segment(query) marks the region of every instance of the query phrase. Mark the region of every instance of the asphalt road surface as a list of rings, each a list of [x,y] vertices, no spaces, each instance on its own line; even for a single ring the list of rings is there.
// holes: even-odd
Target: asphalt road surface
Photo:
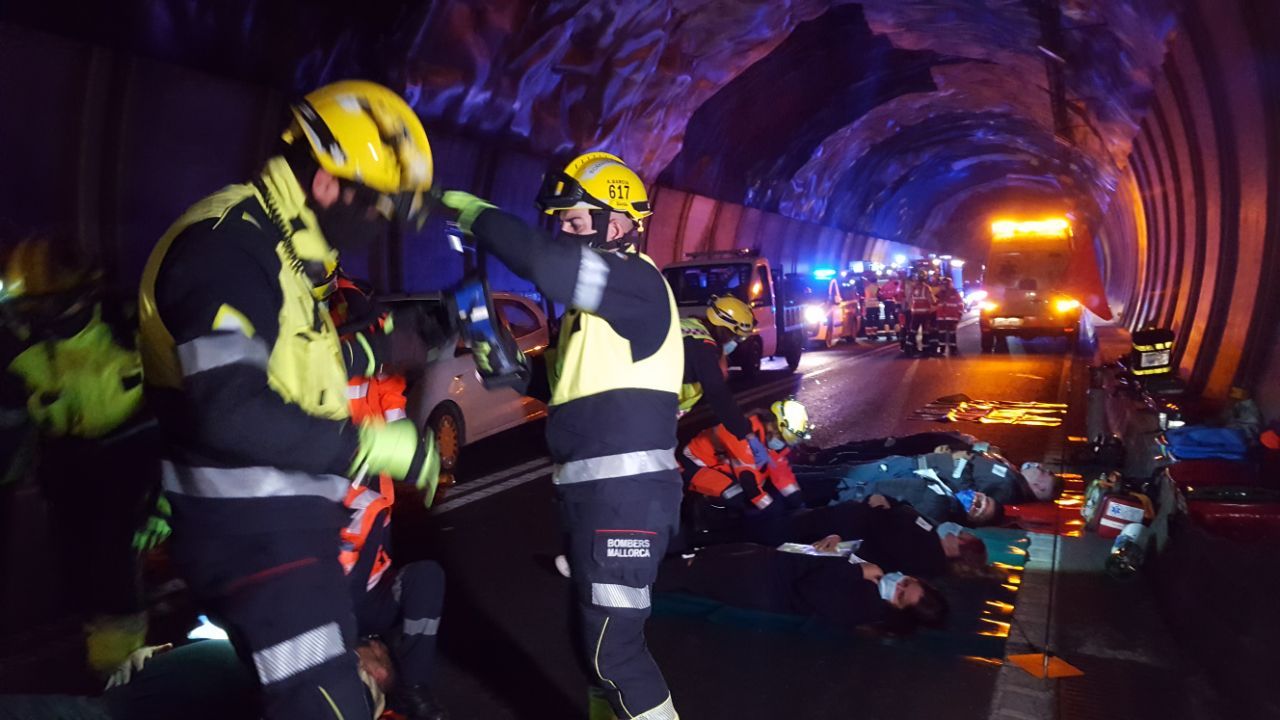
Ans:
[[[540,423],[465,448],[458,483],[430,515],[407,513],[397,520],[396,553],[403,560],[429,556],[445,564],[449,584],[442,634],[443,665],[436,690],[458,720],[532,719],[585,717],[586,680],[573,655],[569,626],[569,585],[552,567],[561,536]],[[914,646],[909,640],[895,644],[711,623],[699,618],[657,615],[650,621],[648,635],[653,654],[665,672],[681,717],[706,719],[735,718],[987,718],[997,668]],[[1001,446],[1012,461],[1040,460],[1065,437],[1064,428],[939,423],[908,419],[911,413],[936,397],[962,393],[976,399],[1070,402],[1082,391],[1073,387],[1072,358],[1061,341],[1011,342],[1008,354],[979,355],[976,325],[961,328],[961,355],[949,358],[914,359],[901,356],[896,345],[865,342],[806,353],[798,373],[790,374],[766,361],[766,370],[751,384],[732,379],[743,406],[758,407],[791,395],[808,405],[817,445],[929,430],[954,429],[972,433]],[[706,414],[694,413],[681,422],[681,441],[709,423]]]

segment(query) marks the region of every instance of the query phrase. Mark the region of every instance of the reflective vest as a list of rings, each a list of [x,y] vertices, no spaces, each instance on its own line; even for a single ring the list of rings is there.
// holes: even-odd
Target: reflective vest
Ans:
[[[339,560],[347,574],[351,573],[365,550],[369,536],[381,516],[383,528],[390,524],[390,510],[394,503],[394,483],[390,476],[383,474],[378,477],[377,489],[361,484],[352,484],[343,503],[352,512],[348,524],[341,532]],[[379,375],[371,378],[359,377],[350,379],[347,389],[352,420],[357,423],[372,422],[381,423],[402,420],[406,418],[405,379],[397,375]],[[391,558],[385,546],[378,546],[366,587],[372,590],[391,565]]]
[[[119,346],[106,323],[102,321],[100,305],[83,329],[69,338],[45,340],[25,349],[9,364],[9,371],[22,378],[28,391],[27,412],[40,429],[52,436],[91,439],[103,437],[120,427],[136,413],[142,401],[142,365],[138,352]]]
[[[297,258],[320,258],[336,262],[336,254],[325,241],[312,211],[306,207],[303,191],[283,158],[271,158],[256,182],[230,186],[196,203],[169,228],[153,250],[142,275],[139,292],[140,350],[147,386],[181,391],[185,382],[174,339],[156,304],[156,280],[167,253],[180,234],[194,224],[242,212],[246,221],[261,228],[260,220],[237,207],[252,199],[267,215],[293,219],[288,237],[274,226],[262,227],[265,236],[276,238],[275,253],[281,264],[276,279],[281,293],[277,337],[269,350],[266,370],[268,386],[286,402],[315,417],[339,421],[350,418],[346,396],[347,377],[338,336],[328,312],[323,311],[313,294],[313,284]],[[351,482],[339,475],[317,475],[269,467],[205,467],[164,461],[162,482],[165,491],[182,495],[231,499],[305,495],[341,503]],[[248,338],[253,336],[253,328],[240,328]]]
[[[912,313],[927,313],[933,310],[933,297],[930,288],[924,283],[916,282],[911,285],[909,293],[909,306]]]
[[[278,337],[270,351],[267,369],[268,385],[286,401],[297,405],[310,415],[337,420],[349,418],[345,388],[348,382],[337,334],[328,312],[320,312],[312,292],[312,282],[293,259],[297,252],[286,245],[324,244],[311,212],[304,207],[304,195],[284,160],[274,157],[262,174],[267,187],[276,189],[273,198],[283,215],[302,217],[305,225],[288,240],[279,239],[275,249],[281,263],[277,280],[282,293]],[[222,217],[246,199],[254,198],[266,208],[266,200],[253,184],[233,185],[195,204],[165,234],[151,254],[142,277],[140,291],[140,346],[147,384],[181,390],[183,377],[172,336],[165,326],[155,302],[155,282],[162,263],[172,243],[183,230],[196,223]]]
[[[938,304],[937,311],[937,319],[943,321],[958,321],[962,319],[964,310],[964,301],[959,292],[954,289],[948,290],[942,290],[937,297]]]
[[[667,331],[656,351],[636,361],[629,341],[614,331],[608,321],[597,315],[575,309],[566,313],[562,323],[556,358],[557,374],[549,406],[548,439],[556,465],[552,482],[559,485],[668,472],[679,469],[675,456],[675,426],[684,361],[679,321],[674,298],[668,285],[662,281],[669,310]],[[662,399],[642,414],[618,415],[628,411],[626,399],[639,391],[649,392]],[[637,252],[639,258],[657,270],[651,259]]]
[[[388,475],[380,475],[377,489],[363,485],[351,485],[343,504],[352,512],[347,526],[340,531],[340,545],[339,560],[346,574],[350,574],[358,562],[377,521],[385,527],[390,524],[390,511],[394,503],[394,484]],[[377,547],[378,556],[374,559],[366,587],[372,590],[391,565],[391,559],[384,545]]]
[[[680,319],[680,329],[682,340],[687,339],[709,343],[720,348],[701,320],[689,317]],[[683,378],[687,381],[681,385],[679,397],[680,412],[685,413],[692,409],[703,396],[703,385],[694,378]]]
[[[638,361],[633,360],[630,342],[617,333],[606,320],[597,315],[576,309],[567,311],[562,321],[556,359],[558,370],[550,405],[563,405],[573,401],[613,390],[644,389],[668,392],[678,396],[683,374],[683,352],[676,304],[670,288],[664,283],[672,320],[666,338],[657,352]],[[643,261],[656,268],[654,262],[643,253],[636,253]]]
[[[868,283],[864,289],[864,306],[867,308],[878,308],[880,304],[879,294],[880,290],[878,283]]]

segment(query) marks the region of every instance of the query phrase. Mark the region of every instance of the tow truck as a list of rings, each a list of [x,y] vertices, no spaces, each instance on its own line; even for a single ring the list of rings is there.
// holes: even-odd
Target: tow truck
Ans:
[[[663,271],[673,291],[680,315],[687,317],[704,317],[708,305],[715,297],[733,295],[752,306],[757,326],[754,335],[740,345],[728,358],[729,366],[740,368],[745,376],[752,377],[758,372],[764,357],[783,357],[790,372],[798,367],[806,341],[802,306],[797,300],[785,297],[784,285],[780,273],[772,270],[767,259],[755,250],[741,250],[689,253],[687,259],[666,266]]]

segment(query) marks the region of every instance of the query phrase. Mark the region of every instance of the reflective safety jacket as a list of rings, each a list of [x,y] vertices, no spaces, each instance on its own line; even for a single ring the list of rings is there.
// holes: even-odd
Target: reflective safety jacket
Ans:
[[[685,369],[679,397],[679,406],[681,413],[689,412],[704,395],[702,383],[696,368],[690,368],[690,355],[704,345],[719,353],[719,346],[700,320],[696,318],[681,318],[680,323],[681,336],[685,354]]]
[[[520,219],[495,209],[487,209],[478,216],[472,227],[478,244],[501,259],[513,272],[534,282],[548,298],[571,306],[561,321],[547,431],[548,448],[556,467],[553,480],[560,486],[621,477],[647,477],[676,479],[675,433],[683,366],[681,334],[674,298],[665,280],[651,259],[639,252],[607,252],[533,230]]]
[[[913,313],[928,313],[933,311],[934,305],[932,292],[927,284],[920,282],[915,282],[910,284],[907,294],[907,301],[909,309]]]
[[[880,305],[880,286],[876,283],[867,283],[864,288],[864,308],[878,308]]]
[[[683,383],[680,394],[680,409],[682,413],[690,410],[704,399],[711,409],[717,422],[725,425],[734,436],[742,439],[752,430],[750,425],[728,386],[721,363],[723,356],[722,348],[714,339],[703,322],[697,318],[684,318],[680,321],[684,355]]]
[[[944,288],[937,294],[937,319],[941,321],[958,321],[962,319],[964,310],[964,300],[958,291],[953,288],[949,290]]]
[[[134,417],[142,403],[142,365],[137,351],[121,346],[111,328],[103,321],[101,307],[95,305],[84,327],[70,337],[49,339],[35,343],[18,354],[7,368],[26,385],[26,412],[41,431],[49,436],[94,439],[106,436]]]
[[[795,495],[800,488],[785,456],[785,450],[781,453],[768,449],[770,460],[766,467],[758,467],[748,441],[734,436],[721,424],[701,432],[688,442],[682,452],[687,459],[701,468],[690,480],[690,489],[701,494],[729,501],[744,491],[741,480],[744,474],[748,477],[747,486],[756,490],[747,500],[758,509],[764,509],[774,502],[767,489],[771,486],[786,499]],[[752,415],[750,419],[751,431],[762,443],[767,441],[765,429],[758,415]]]
[[[175,509],[175,529],[200,525],[208,532],[265,532],[300,527],[341,527],[345,518],[341,505],[350,482],[345,478],[357,446],[357,433],[349,421],[347,381],[337,334],[330,317],[312,295],[312,282],[303,263],[336,261],[296,180],[284,159],[273,158],[253,183],[228,187],[196,204],[168,230],[151,254],[140,284],[141,350],[148,394],[167,438],[168,456],[162,483]]]
[[[903,290],[901,282],[896,279],[890,279],[879,287],[877,295],[881,301],[888,301],[901,302]]]

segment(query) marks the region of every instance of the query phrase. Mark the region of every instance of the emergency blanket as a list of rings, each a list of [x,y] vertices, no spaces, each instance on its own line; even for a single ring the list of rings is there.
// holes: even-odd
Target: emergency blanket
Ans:
[[[1029,401],[975,400],[963,395],[954,395],[937,399],[912,413],[909,419],[942,422],[973,422],[983,424],[999,424],[1044,427],[1057,427],[1061,425],[1068,408],[1067,404]]]
[[[1217,427],[1187,426],[1168,430],[1165,434],[1168,450],[1176,460],[1207,459],[1222,459],[1239,461],[1245,459],[1248,451],[1248,442],[1245,432],[1235,427]]]

